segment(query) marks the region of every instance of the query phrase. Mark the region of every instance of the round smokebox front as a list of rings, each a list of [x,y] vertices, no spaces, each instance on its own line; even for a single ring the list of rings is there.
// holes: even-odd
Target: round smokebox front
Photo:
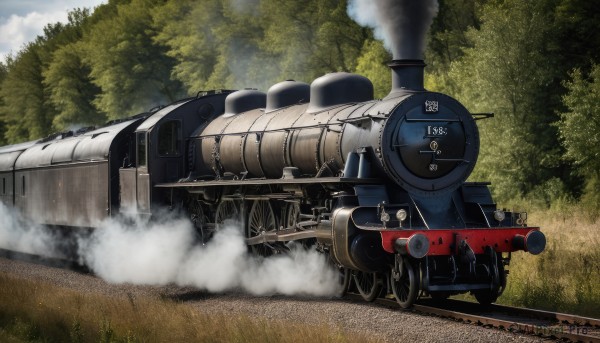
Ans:
[[[431,195],[453,191],[462,184],[470,174],[476,162],[479,146],[478,130],[470,113],[457,101],[447,96],[436,93],[423,92],[414,94],[398,106],[392,114],[385,127],[382,136],[382,158],[386,170],[395,181],[409,192],[425,195]]]

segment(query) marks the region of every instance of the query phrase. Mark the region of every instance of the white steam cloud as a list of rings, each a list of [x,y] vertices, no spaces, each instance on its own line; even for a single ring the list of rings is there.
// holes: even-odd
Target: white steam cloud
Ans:
[[[347,8],[349,16],[361,25],[373,28],[376,37],[383,40],[386,47],[393,53],[394,59],[422,59],[425,48],[426,33],[438,12],[438,0],[350,0]]]
[[[199,244],[192,224],[187,219],[164,217],[160,222],[145,222],[137,218],[111,219],[104,222],[90,235],[82,235],[78,238],[79,258],[99,276],[109,282],[154,285],[176,284],[182,286],[191,286],[212,292],[239,290],[255,295],[279,294],[292,295],[333,296],[337,289],[337,273],[327,262],[326,257],[314,250],[307,250],[299,245],[290,245],[290,252],[261,259],[249,254],[241,229],[233,225],[218,231],[210,242],[204,245]],[[0,248],[38,254],[55,250],[59,242],[44,229],[29,229],[13,218],[4,206],[0,204]]]
[[[60,238],[52,232],[41,226],[26,224],[16,211],[8,208],[0,202],[0,248],[24,253],[41,255],[45,257],[53,257],[60,258],[65,256],[60,254],[58,249]]]

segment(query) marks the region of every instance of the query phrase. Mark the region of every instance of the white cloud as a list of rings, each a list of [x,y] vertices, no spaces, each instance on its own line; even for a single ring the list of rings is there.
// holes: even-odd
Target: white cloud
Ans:
[[[34,40],[37,36],[42,34],[44,27],[49,23],[62,22],[66,22],[67,18],[67,12],[58,11],[60,12],[42,13],[35,12],[29,13],[25,16],[11,15],[6,22],[0,25],[0,58],[4,61],[6,56],[11,50],[15,53],[23,47],[26,43]]]
[[[4,2],[0,7],[0,61],[5,61],[6,56],[11,52],[15,54],[26,44],[35,40],[37,36],[43,34],[43,29],[48,23],[67,22],[68,12],[75,8],[92,8],[108,1],[106,0],[58,0],[46,1],[42,4],[37,1],[20,1],[16,2],[12,1],[0,0]]]

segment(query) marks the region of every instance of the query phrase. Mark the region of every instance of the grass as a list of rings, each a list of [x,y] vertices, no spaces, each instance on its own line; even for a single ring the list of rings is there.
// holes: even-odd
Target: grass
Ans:
[[[36,283],[0,274],[0,342],[232,342],[360,342],[369,341],[366,337],[343,331],[338,327],[323,324],[315,326],[281,321],[269,321],[246,316],[218,314],[210,315],[201,313],[186,304],[167,299],[120,297],[111,297],[94,294],[85,294],[42,283]],[[507,288],[498,302],[504,304],[559,311],[600,318],[600,220],[586,215],[578,206],[565,206],[546,210],[530,211],[529,225],[540,226],[547,238],[546,251],[536,256],[527,253],[519,252],[513,254]]]
[[[0,341],[5,342],[308,342],[364,342],[373,341],[355,333],[345,332],[338,327],[323,324],[317,325],[308,325],[282,321],[270,321],[237,315],[216,314],[210,315],[199,312],[189,305],[166,299],[123,297],[113,297],[94,294],[84,294],[47,284],[20,279],[5,275],[0,276]]]
[[[537,256],[521,252],[513,253],[507,287],[498,302],[504,304],[564,312],[600,318],[600,219],[590,217],[580,206],[565,205],[545,210],[530,211],[528,222],[529,226],[540,226],[547,239],[546,250]]]

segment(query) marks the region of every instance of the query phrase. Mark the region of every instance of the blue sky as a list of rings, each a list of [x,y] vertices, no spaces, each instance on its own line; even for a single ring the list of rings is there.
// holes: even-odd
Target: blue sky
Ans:
[[[48,23],[63,22],[67,22],[67,14],[69,10],[79,7],[83,7],[92,8],[109,0],[0,0],[0,61],[5,61],[5,56],[12,51],[14,53],[18,52],[24,44],[33,40],[39,35],[43,34],[43,29]]]

